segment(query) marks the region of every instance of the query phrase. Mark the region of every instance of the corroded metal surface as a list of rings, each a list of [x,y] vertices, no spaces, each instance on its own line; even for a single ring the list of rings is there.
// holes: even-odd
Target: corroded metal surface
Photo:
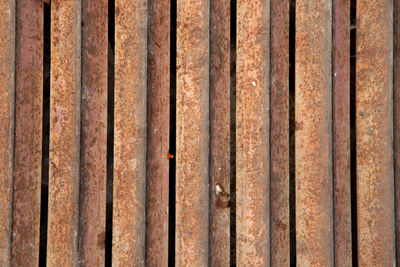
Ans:
[[[334,203],[334,220],[335,264],[338,266],[352,266],[351,215],[350,152],[350,0],[340,0],[333,2],[333,53],[333,124],[333,181]]]
[[[237,0],[237,67],[236,78],[237,84],[236,91],[237,95],[236,104],[236,125],[237,129],[236,144],[236,256],[237,266],[270,266],[270,233],[269,224],[270,214],[269,161],[269,63],[270,1],[258,0],[253,1]]]
[[[4,0],[0,2],[0,104],[0,187],[0,217],[2,221],[0,225],[0,265],[10,265],[11,243],[12,193],[13,140],[14,124],[14,108],[15,76],[14,72],[15,64],[15,0]]]
[[[396,221],[395,227],[396,241],[396,264],[400,267],[400,2],[395,0],[394,11],[394,73],[393,71],[394,79],[394,161],[394,173],[395,195],[395,203],[396,211],[395,209]]]
[[[290,234],[289,211],[289,16],[290,0],[271,0],[271,96],[271,111],[270,115],[271,131],[271,179],[271,266],[289,266],[290,262]]]
[[[34,0],[21,0],[16,3],[17,7],[16,60],[16,93],[15,141],[14,177],[13,214],[12,266],[27,266],[38,265],[40,232],[40,213],[42,146],[42,115],[43,93],[43,2]]]
[[[209,0],[204,0],[177,1],[177,93],[176,102],[177,108],[176,129],[177,133],[176,148],[176,266],[208,266],[209,248],[209,172],[208,168],[209,162],[209,27]]]
[[[145,261],[145,221],[146,151],[146,106],[147,90],[146,86],[147,54],[147,0],[134,1],[126,0],[116,0],[115,5],[115,73],[114,148],[113,210],[112,264],[116,266],[128,266],[134,263],[137,266],[143,266]]]
[[[210,1],[210,107],[210,266],[230,266],[230,156],[230,14],[230,1],[224,0],[218,0],[214,1]]]
[[[107,107],[108,43],[108,35],[107,31],[108,25],[108,0],[82,0],[82,102],[81,161],[80,234],[79,238],[80,246],[80,264],[87,266],[104,266],[105,254],[106,194],[107,142]]]
[[[50,161],[49,172],[49,200],[48,223],[47,266],[75,266],[78,261],[78,237],[79,193],[79,168],[80,118],[81,76],[80,71],[81,67],[80,54],[80,31],[81,19],[80,21],[81,0],[66,1],[54,0],[51,5],[51,72],[50,83],[51,87],[50,98],[50,146],[49,157]]]
[[[331,82],[331,43],[332,39],[331,32],[331,0],[297,0],[296,5],[296,20],[295,111],[295,154],[296,168],[295,172],[296,178],[296,234],[297,266],[332,266],[334,261],[333,256],[333,229],[332,212],[333,208],[332,175],[332,159]]]
[[[357,0],[357,43],[356,86],[356,120],[357,190],[357,212],[358,258],[359,266],[393,266],[395,259],[394,203],[393,158],[392,150],[393,146],[393,98],[392,81],[393,75],[393,46],[392,42],[393,22],[393,0],[370,1],[366,0]]]
[[[168,266],[168,219],[169,209],[168,205],[169,201],[169,155],[170,89],[170,0],[150,0],[148,3],[148,39],[148,76],[147,145],[147,176],[146,249],[146,265],[151,266]]]

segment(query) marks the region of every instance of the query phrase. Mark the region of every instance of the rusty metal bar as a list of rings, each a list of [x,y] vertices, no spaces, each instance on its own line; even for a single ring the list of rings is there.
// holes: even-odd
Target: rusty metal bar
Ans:
[[[105,256],[106,206],[107,136],[107,111],[108,47],[108,0],[82,0],[82,108],[81,167],[80,238],[80,264],[87,266],[104,266]]]
[[[5,266],[10,264],[11,252],[11,237],[12,201],[13,148],[14,118],[14,103],[15,81],[15,75],[14,71],[15,65],[15,0],[5,0],[0,2],[0,104],[0,157],[0,218],[2,218],[2,222],[0,225],[0,264]]]
[[[400,266],[400,27],[400,2],[395,0],[394,5],[394,33],[394,73],[393,71],[394,79],[394,145],[394,174],[395,196],[395,212],[396,218],[395,225],[396,247],[396,262],[397,266]]]
[[[169,151],[170,111],[170,0],[150,0],[148,3],[148,49],[147,53],[148,61],[148,80],[147,141],[147,178],[146,249],[146,265],[151,266],[167,266],[168,264],[169,194],[169,159],[168,155]]]
[[[334,227],[335,265],[340,266],[352,266],[351,209],[351,201],[350,164],[350,0],[333,1],[333,74],[332,78],[333,88],[333,181],[334,203]]]
[[[290,266],[290,232],[289,209],[289,30],[290,0],[271,0],[271,87],[270,91],[271,105],[270,121],[271,127],[271,155],[271,167],[270,171],[271,179],[271,266]]]
[[[332,0],[298,0],[296,4],[296,27],[295,104],[295,117],[296,123],[295,127],[296,195],[296,234],[297,266],[332,266],[334,261],[333,248],[333,227],[332,157],[332,137],[331,104],[332,100],[331,79],[331,49],[332,37],[331,32],[332,21],[331,10]]]
[[[51,88],[50,99],[50,149],[49,156],[50,160],[49,173],[49,200],[48,223],[47,261],[47,266],[72,266],[78,264],[78,223],[79,207],[80,127],[81,67],[80,54],[81,0],[65,1],[56,1],[51,2],[51,71],[50,84]]]
[[[230,1],[222,0],[210,1],[210,266],[230,266],[230,156],[230,43]]]
[[[147,81],[146,77],[147,65],[147,0],[134,1],[126,0],[116,0],[115,5],[115,80],[114,157],[113,204],[113,212],[112,263],[116,266],[124,266],[134,264],[140,266],[145,264],[145,206],[146,200],[145,196],[146,186],[146,121]]]
[[[364,0],[357,0],[357,42],[356,85],[356,134],[357,176],[357,212],[358,256],[359,266],[392,266],[395,261],[394,202],[393,153],[393,79],[393,43],[393,0],[372,1]]]
[[[13,201],[13,219],[12,266],[21,266],[38,265],[40,234],[40,213],[42,146],[42,115],[43,93],[43,2],[34,0],[21,0],[16,3],[17,26],[16,39],[16,66],[15,137],[14,180],[13,185],[14,190]]]
[[[269,87],[270,83],[269,76],[269,59],[270,1],[258,0],[253,1],[237,0],[237,66],[236,79],[237,83],[236,94],[236,125],[237,129],[236,142],[236,251],[237,266],[270,266],[270,228],[269,221],[270,217],[269,146]]]
[[[176,100],[177,110],[176,129],[177,133],[176,152],[176,266],[207,266],[209,253],[209,172],[208,168],[209,164],[209,0],[204,0],[177,1],[177,93]]]

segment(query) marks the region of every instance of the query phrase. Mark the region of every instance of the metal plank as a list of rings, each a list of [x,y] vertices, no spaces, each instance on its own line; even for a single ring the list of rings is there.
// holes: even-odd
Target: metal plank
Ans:
[[[16,54],[16,64],[15,141],[14,177],[13,214],[12,266],[21,266],[38,265],[40,234],[40,209],[41,187],[42,137],[43,72],[43,2],[32,0],[21,0],[16,2],[17,11]]]
[[[332,40],[331,28],[332,24],[332,0],[298,0],[296,4],[296,32],[295,87],[295,117],[296,123],[295,127],[296,203],[296,235],[297,265],[302,266],[333,266],[334,259],[333,250],[333,224],[332,159],[332,113],[331,60],[332,52],[331,48]]]
[[[146,77],[147,63],[147,0],[134,1],[126,0],[116,0],[115,5],[115,72],[114,149],[113,211],[112,263],[116,266],[124,266],[134,264],[138,266],[143,266],[145,262],[145,216],[146,164],[146,115],[147,81]]]
[[[87,266],[104,266],[105,259],[106,203],[107,135],[107,89],[108,67],[108,0],[82,0],[82,92],[81,153],[81,181],[80,204],[80,264]]]
[[[170,0],[150,0],[148,3],[148,24],[148,77],[147,144],[147,176],[146,249],[146,264],[149,266],[167,266],[168,262],[169,196],[169,154],[170,109]]]
[[[270,117],[271,129],[271,160],[271,168],[270,172],[271,178],[271,266],[290,266],[290,231],[289,208],[289,30],[290,0],[271,0],[271,87],[270,91],[271,109]]]
[[[333,88],[333,181],[334,203],[334,219],[335,263],[338,266],[352,266],[351,209],[351,203],[350,162],[350,0],[333,1],[333,74],[332,78]]]
[[[209,68],[209,0],[204,0],[177,1],[177,93],[176,100],[177,110],[176,129],[177,133],[176,148],[176,266],[207,266],[209,254],[209,186]]]
[[[357,7],[356,86],[356,121],[357,199],[357,212],[358,258],[359,266],[393,266],[395,258],[394,204],[393,149],[393,53],[393,0],[385,0],[371,1],[365,0],[357,0]]]
[[[12,208],[12,186],[13,162],[14,104],[15,80],[15,72],[14,74],[15,63],[15,0],[4,0],[0,2],[0,104],[0,145],[0,218],[2,218],[2,222],[0,225],[0,264],[9,265],[11,252],[11,230]]]
[[[210,1],[210,187],[210,262],[210,266],[230,266],[230,156],[230,43],[230,1],[224,0]]]
[[[78,236],[79,198],[80,124],[81,70],[80,52],[81,5],[81,0],[51,2],[51,71],[50,84],[51,88],[50,97],[50,149],[49,156],[50,160],[49,173],[49,200],[48,223],[47,266],[72,266],[78,264]]]
[[[270,1],[258,0],[253,1],[237,0],[237,66],[236,79],[237,83],[236,116],[236,210],[236,260],[238,266],[270,266],[270,228],[269,224],[270,214],[269,137],[269,89],[270,85],[269,74],[270,69],[269,64]]]

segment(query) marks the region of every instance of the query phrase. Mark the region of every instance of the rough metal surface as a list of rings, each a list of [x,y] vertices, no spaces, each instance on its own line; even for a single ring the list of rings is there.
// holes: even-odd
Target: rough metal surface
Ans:
[[[133,264],[137,266],[143,266],[145,261],[145,216],[146,164],[146,106],[147,90],[146,86],[147,54],[147,0],[134,1],[126,0],[116,0],[115,5],[115,73],[114,148],[113,210],[112,266],[125,266]]]
[[[396,255],[397,265],[400,266],[400,2],[396,0],[394,8],[395,8],[394,13],[394,73],[393,71],[394,79],[394,150],[394,164],[395,162],[394,168],[395,199],[395,203],[396,211],[395,209],[396,219],[395,229],[396,239]]]
[[[289,266],[290,262],[290,234],[289,211],[289,16],[290,0],[271,0],[271,87],[271,111],[270,115],[271,131],[271,168],[270,172],[271,176],[271,260],[271,266]]]
[[[351,211],[350,156],[350,0],[340,0],[333,2],[333,59],[333,135],[333,175],[334,209],[334,230],[335,252],[335,264],[338,266],[352,266]]]
[[[269,63],[270,1],[258,0],[253,1],[237,0],[237,68],[236,77],[237,81],[236,116],[237,133],[236,140],[236,245],[236,260],[238,266],[270,266],[270,229],[269,224],[270,214],[269,161]]]
[[[80,229],[79,237],[80,247],[80,264],[87,266],[104,266],[105,254],[106,194],[107,142],[107,107],[108,43],[108,0],[82,0],[82,91],[81,156]]]
[[[296,178],[296,234],[297,266],[332,266],[334,261],[333,256],[333,217],[332,166],[332,123],[331,100],[332,96],[331,83],[331,36],[331,8],[332,0],[297,0],[296,5],[296,20],[295,111],[295,154],[296,168],[295,172]]]
[[[16,60],[16,93],[15,141],[14,177],[13,214],[12,266],[27,266],[38,265],[40,232],[40,213],[42,146],[42,115],[43,93],[43,2],[35,0],[21,0],[15,3],[17,7]]]
[[[0,265],[10,265],[11,245],[11,237],[12,199],[13,149],[14,117],[14,103],[15,81],[15,76],[14,72],[15,64],[15,0],[4,0],[0,2],[0,104],[0,188],[0,217],[2,221],[0,225]]]
[[[170,4],[170,0],[150,0],[148,3],[148,49],[147,53],[148,59],[148,76],[147,145],[147,179],[146,246],[146,265],[151,266],[168,266],[168,237],[169,209],[168,205],[169,201],[169,159],[170,103]]]
[[[210,107],[210,266],[230,266],[230,161],[230,1],[224,0],[217,0],[215,1],[210,1]]]
[[[392,85],[393,71],[393,35],[393,0],[387,0],[371,1],[367,0],[357,0],[357,43],[356,86],[356,120],[357,190],[357,210],[358,258],[359,266],[393,266],[395,262],[394,199],[393,160],[393,89]]]
[[[177,1],[177,95],[176,102],[177,108],[176,129],[177,133],[176,146],[176,257],[176,266],[208,266],[209,248],[209,172],[208,168],[209,162],[209,0],[203,0]]]
[[[80,54],[80,29],[81,22],[80,18],[81,0],[66,1],[54,0],[51,5],[51,72],[50,83],[51,87],[50,110],[50,149],[49,156],[50,160],[49,173],[49,200],[48,223],[47,266],[76,266],[78,259],[78,238],[79,174],[80,117],[81,77],[80,71],[81,67]]]

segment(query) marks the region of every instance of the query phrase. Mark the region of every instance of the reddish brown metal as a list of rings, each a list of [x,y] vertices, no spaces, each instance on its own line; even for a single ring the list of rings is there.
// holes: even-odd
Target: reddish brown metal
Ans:
[[[290,266],[290,235],[289,212],[289,16],[290,0],[271,0],[271,90],[270,94],[271,102],[271,111],[270,115],[271,131],[271,168],[270,172],[271,178],[271,266]]]
[[[0,217],[2,221],[0,224],[0,265],[6,266],[10,265],[11,251],[11,230],[12,208],[12,190],[13,160],[14,106],[15,78],[14,70],[15,66],[15,0],[4,0],[0,2],[0,104],[0,188]]]
[[[40,233],[40,208],[41,186],[42,140],[42,115],[43,93],[43,2],[35,0],[21,0],[16,2],[17,11],[16,54],[16,97],[15,106],[16,110],[15,125],[15,156],[14,160],[13,229],[12,252],[12,266],[25,266],[38,265]]]
[[[81,20],[80,16],[81,0],[63,1],[52,1],[51,8],[51,72],[50,83],[51,87],[50,110],[50,149],[49,156],[50,160],[49,173],[49,200],[48,223],[47,266],[72,266],[78,264],[78,231],[79,199],[79,171],[80,120],[81,74],[80,48],[81,44],[80,39]]]
[[[394,203],[393,156],[393,84],[393,43],[393,1],[385,0],[377,1],[357,0],[357,24],[356,101],[356,118],[357,190],[357,220],[358,258],[359,266],[395,266],[395,259]]]
[[[334,218],[335,266],[352,266],[351,216],[350,151],[350,0],[340,0],[333,2],[333,67],[333,152],[333,179],[334,201]]]
[[[170,0],[150,0],[148,3],[148,49],[147,53],[148,61],[148,77],[147,144],[147,177],[146,250],[146,266],[168,266],[168,220],[169,209],[168,205],[169,201],[169,155],[170,91]]]
[[[207,266],[209,254],[209,172],[208,168],[209,164],[209,0],[204,0],[177,1],[177,93],[176,100],[177,110],[176,127],[177,131],[176,150],[176,249],[175,258],[177,266]]]
[[[236,77],[237,81],[236,118],[237,131],[236,142],[236,261],[238,266],[270,266],[270,232],[269,221],[270,217],[269,148],[269,63],[270,1],[258,0],[253,1],[237,0],[237,68]]]
[[[295,116],[296,122],[295,126],[296,202],[296,234],[297,266],[333,266],[334,261],[333,248],[333,220],[332,163],[332,118],[331,104],[332,100],[331,75],[332,36],[331,31],[331,0],[297,0],[296,5],[296,27],[295,104]]]
[[[105,256],[106,193],[107,143],[107,108],[108,46],[108,0],[82,0],[82,7],[82,108],[81,167],[80,238],[80,264],[87,266],[104,266]]]
[[[210,1],[210,111],[210,194],[211,198],[210,203],[210,266],[230,266],[230,156],[230,43],[230,1],[222,0]]]
[[[396,260],[397,266],[400,266],[400,27],[400,1],[395,1],[394,9],[395,7],[394,16],[394,73],[393,71],[394,79],[394,145],[394,174],[395,196],[395,209],[396,221],[395,225],[396,243]]]
[[[115,94],[114,129],[115,133],[114,144],[114,169],[113,192],[113,229],[112,252],[112,262],[114,266],[145,265],[145,223],[146,217],[145,213],[146,169],[146,101],[147,91],[146,84],[147,56],[147,0],[134,1],[128,0],[116,0],[115,6]]]

